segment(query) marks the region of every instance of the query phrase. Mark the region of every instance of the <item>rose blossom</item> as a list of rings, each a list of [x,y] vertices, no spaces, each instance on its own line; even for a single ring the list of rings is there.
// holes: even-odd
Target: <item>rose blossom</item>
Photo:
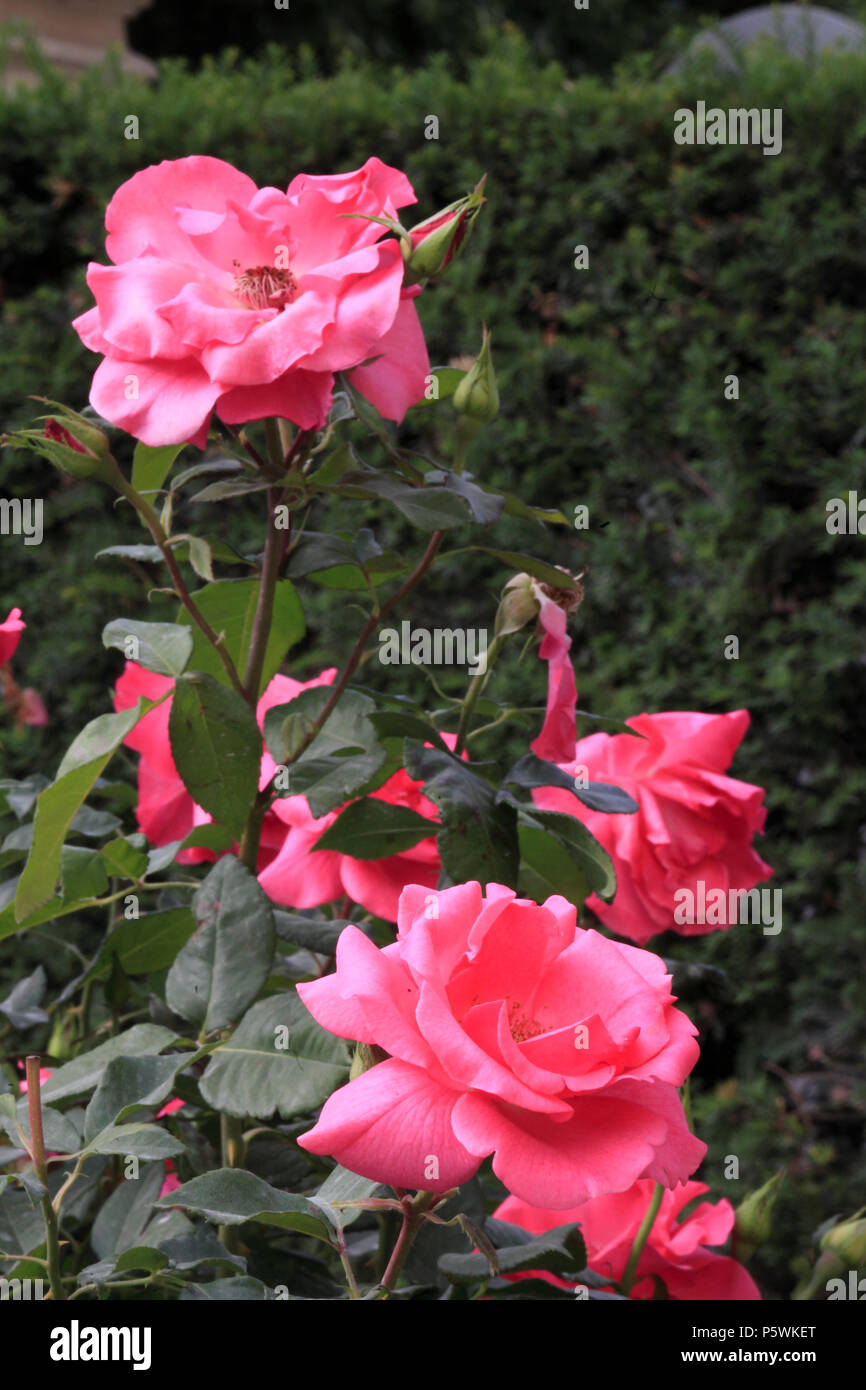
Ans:
[[[494,1171],[511,1192],[534,1204],[563,1209],[604,1192],[625,1190],[640,1176],[672,1185],[686,1181],[707,1148],[688,1131],[677,1091],[699,1056],[693,1024],[675,1006],[664,964],[658,957],[577,927],[575,906],[556,895],[540,906],[497,884],[467,883],[437,893],[413,884],[400,895],[398,941],[380,950],[357,927],[347,926],[338,939],[335,974],[297,987],[306,1006],[321,1025],[340,1036],[383,1048],[390,1056],[329,1097],[314,1128],[297,1141],[310,1152],[331,1155],[355,1173],[400,1187],[442,1192],[469,1179],[492,1151]]]
[[[147,167],[119,187],[106,209],[106,252],[113,265],[90,264],[86,278],[97,304],[73,322],[85,346],[105,356],[92,381],[90,402],[99,414],[152,447],[188,441],[204,448],[213,408],[228,425],[277,415],[312,430],[326,422],[336,371],[354,369],[353,382],[389,419],[399,420],[423,394],[430,364],[413,299],[419,290],[403,288],[404,264],[399,243],[368,217],[391,216],[417,199],[405,175],[374,157],[358,170],[332,176],[297,175],[285,190],[262,188],[227,162],[208,156],[192,156]]]
[[[691,1180],[675,1191],[666,1191],[637,1266],[636,1277],[628,1296],[633,1299],[653,1299],[655,1292],[654,1274],[663,1280],[671,1300],[760,1300],[760,1292],[746,1269],[734,1259],[707,1248],[724,1244],[733,1229],[735,1214],[729,1201],[701,1202],[682,1220],[681,1214],[686,1205],[709,1191],[706,1185]],[[655,1191],[653,1182],[641,1178],[626,1192],[602,1195],[569,1210],[544,1210],[509,1195],[493,1215],[538,1235],[566,1223],[579,1222],[587,1251],[587,1267],[617,1284],[622,1278],[637,1234]],[[547,1272],[509,1277],[537,1277],[565,1288],[574,1286]]]
[[[715,930],[715,924],[674,922],[675,894],[687,889],[699,902],[702,882],[705,895],[713,890],[750,889],[774,872],[752,848],[752,836],[763,829],[766,813],[763,788],[724,775],[749,724],[749,712],[740,710],[721,715],[682,711],[639,715],[625,722],[643,736],[594,734],[577,742],[573,759],[560,765],[571,777],[586,768],[589,781],[609,782],[627,791],[640,805],[636,813],[607,814],[591,810],[568,791],[545,787],[533,791],[534,802],[544,809],[569,813],[581,820],[611,855],[618,876],[614,903],[605,904],[594,894],[587,902],[606,927],[642,945],[656,933],[670,928],[689,936]]]

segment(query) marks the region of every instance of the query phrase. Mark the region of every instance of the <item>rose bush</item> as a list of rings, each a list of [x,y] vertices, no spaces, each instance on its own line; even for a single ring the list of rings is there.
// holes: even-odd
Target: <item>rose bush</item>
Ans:
[[[261,188],[222,160],[196,156],[143,169],[118,190],[106,211],[108,266],[89,267],[96,306],[75,321],[84,343],[103,355],[90,392],[94,410],[138,439],[128,471],[102,422],[55,401],[41,426],[3,438],[50,460],[74,486],[107,486],[135,512],[153,544],[102,548],[99,555],[165,568],[173,621],[110,620],[101,639],[126,657],[112,700],[71,742],[54,778],[0,779],[0,941],[47,924],[69,932],[74,978],[65,984],[39,966],[0,1002],[6,1054],[27,1053],[33,1126],[26,1134],[13,1097],[0,1095],[0,1131],[16,1145],[11,1174],[0,1173],[0,1231],[16,1230],[11,1273],[41,1249],[52,1299],[125,1296],[132,1284],[164,1297],[232,1297],[271,1298],[285,1268],[295,1297],[374,1298],[395,1294],[409,1249],[427,1222],[448,1224],[481,1248],[478,1200],[528,1222],[566,1224],[560,1243],[506,1255],[507,1267],[575,1275],[586,1259],[572,1216],[585,1226],[593,1268],[627,1284],[634,1222],[668,1191],[638,1272],[637,1298],[659,1270],[674,1297],[749,1289],[748,1278],[706,1247],[731,1228],[725,1204],[679,1221],[706,1147],[691,1131],[683,1087],[698,1059],[697,1028],[677,1005],[671,975],[661,958],[577,924],[586,900],[616,929],[642,940],[670,918],[669,891],[691,876],[746,883],[767,871],[750,846],[763,821],[760,790],[724,776],[749,716],[653,715],[632,722],[642,737],[576,739],[576,684],[567,622],[584,597],[579,578],[540,557],[490,545],[499,518],[532,535],[570,519],[476,480],[468,447],[500,410],[488,330],[472,367],[429,368],[414,298],[460,254],[483,201],[482,185],[407,232],[395,215],[415,199],[405,175],[373,158],[353,172]],[[496,610],[493,640],[460,697],[435,689],[434,705],[358,680],[384,626],[433,567],[452,565],[470,528],[515,575]],[[303,620],[307,583],[321,583],[364,613],[354,646],[305,683],[279,669],[315,624]],[[506,641],[535,622],[548,683],[544,722],[528,753],[506,737],[539,706],[516,708],[495,667]],[[226,533],[238,500],[263,519],[261,548],[189,532],[203,502],[220,508]],[[490,1244],[468,1275],[443,1256],[422,1271],[422,1293],[448,1280],[512,1297],[521,1286],[490,1278]],[[422,538],[414,558],[387,551],[366,521],[393,508]],[[0,675],[8,707],[33,712],[8,669],[24,623],[15,608],[0,628]],[[139,753],[138,797],[105,769],[122,745]],[[390,425],[423,398],[412,448],[400,446]],[[203,447],[212,429],[220,442],[192,467],[178,461],[184,440]],[[576,760],[587,762],[595,786],[582,790]],[[456,450],[451,468],[439,459],[441,436]],[[347,1236],[346,1205],[365,1219]],[[35,1093],[40,1051],[52,1060]],[[208,585],[190,592],[185,566]],[[21,1220],[37,1192],[42,1214]],[[401,1220],[393,1249],[387,1212]]]
[[[659,958],[577,928],[575,906],[555,896],[539,907],[502,886],[468,883],[436,894],[412,885],[401,894],[397,943],[379,950],[356,927],[347,927],[339,939],[335,974],[297,989],[316,1021],[334,1033],[381,1047],[391,1055],[329,1098],[315,1127],[298,1142],[313,1153],[330,1154],[355,1172],[398,1186],[440,1192],[467,1180],[491,1152],[494,1171],[511,1192],[537,1205],[566,1208],[601,1192],[622,1191],[643,1175],[673,1185],[687,1180],[706,1148],[688,1132],[677,1091],[698,1057],[694,1026],[674,1005],[669,976]]]
[[[574,815],[584,823],[610,854],[618,876],[615,902],[605,903],[595,894],[587,902],[606,927],[642,945],[661,930],[673,929],[690,936],[714,930],[713,924],[674,922],[675,894],[682,889],[698,894],[697,884],[702,881],[706,890],[750,889],[773,874],[752,846],[753,836],[764,828],[763,788],[724,775],[750,723],[746,709],[720,715],[681,711],[637,716],[626,722],[642,737],[596,733],[578,741],[573,759],[560,765],[569,776],[585,773],[590,781],[608,782],[623,789],[638,802],[639,810],[635,816],[597,813],[564,789],[543,787],[532,793],[537,806]]]
[[[653,1299],[656,1294],[655,1276],[663,1282],[668,1297],[677,1300],[758,1300],[761,1294],[747,1270],[735,1259],[709,1247],[721,1247],[732,1233],[735,1213],[729,1201],[700,1202],[683,1218],[684,1208],[709,1191],[706,1185],[692,1180],[675,1190],[665,1191],[639,1260],[628,1296],[635,1299]],[[539,1235],[566,1222],[579,1222],[587,1250],[587,1267],[617,1285],[622,1280],[635,1239],[648,1210],[655,1189],[653,1183],[641,1178],[627,1191],[602,1195],[567,1211],[543,1210],[510,1195],[496,1208],[495,1216]],[[535,1275],[566,1288],[566,1282],[542,1271]]]

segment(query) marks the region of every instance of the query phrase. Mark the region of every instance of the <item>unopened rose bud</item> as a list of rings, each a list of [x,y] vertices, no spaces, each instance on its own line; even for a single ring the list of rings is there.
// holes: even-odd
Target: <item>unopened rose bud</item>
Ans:
[[[411,284],[442,274],[451,261],[456,257],[469,235],[475,218],[485,201],[482,192],[486,174],[472,193],[447,206],[409,231],[409,242],[402,242],[403,256],[407,263],[406,283]]]
[[[821,1250],[835,1255],[845,1263],[846,1267],[855,1270],[866,1267],[866,1218],[852,1219],[832,1228],[825,1234],[820,1243]]]
[[[494,629],[494,636],[504,636],[519,631],[528,623],[536,618],[540,610],[540,604],[535,592],[532,577],[524,573],[520,573],[512,578],[506,585],[496,615]]]
[[[760,1188],[748,1195],[736,1210],[733,1237],[733,1256],[742,1262],[748,1260],[755,1249],[770,1238],[772,1227],[772,1212],[778,1193],[777,1188],[783,1174],[777,1173]]]
[[[455,411],[475,422],[488,423],[497,416],[499,408],[499,397],[490,350],[490,335],[485,327],[481,350],[473,365],[460,382],[452,399]]]
[[[49,416],[43,429],[18,430],[3,436],[0,442],[3,446],[28,448],[46,458],[68,475],[78,478],[96,478],[116,486],[124,482],[117,464],[110,452],[105,434],[89,420],[64,406],[58,406],[59,417]]]

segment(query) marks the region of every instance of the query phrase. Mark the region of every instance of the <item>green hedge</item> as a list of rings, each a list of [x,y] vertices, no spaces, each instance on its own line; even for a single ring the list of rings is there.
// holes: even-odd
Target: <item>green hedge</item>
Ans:
[[[659,81],[649,59],[633,60],[610,80],[568,78],[557,65],[542,66],[515,32],[499,38],[459,82],[440,58],[412,72],[347,66],[322,83],[308,58],[219,59],[191,77],[178,62],[164,65],[158,87],[139,86],[107,67],[76,90],[49,73],[37,89],[0,97],[0,268],[7,298],[0,334],[0,395],[7,424],[29,418],[31,392],[83,404],[94,364],[67,324],[88,302],[83,266],[101,258],[104,203],[137,167],[190,153],[212,153],[240,165],[260,183],[285,184],[298,169],[325,172],[358,166],[371,152],[407,170],[425,216],[488,174],[489,204],[454,275],[462,294],[426,292],[419,303],[434,362],[477,350],[482,321],[491,327],[503,405],[498,419],[473,449],[471,468],[542,504],[590,507],[590,529],[549,540],[552,560],[589,571],[573,647],[583,707],[620,718],[645,710],[750,708],[754,723],[733,772],[765,786],[770,813],[762,849],[784,894],[785,928],[774,938],[753,927],[690,941],[664,937],[663,953],[724,969],[725,977],[692,971],[680,990],[706,1037],[694,1095],[699,1126],[712,1145],[706,1176],[718,1193],[738,1198],[721,1178],[723,1155],[738,1154],[746,1187],[789,1160],[798,1177],[781,1201],[780,1229],[759,1272],[773,1291],[789,1292],[799,1249],[821,1219],[862,1202],[864,1095],[852,1077],[866,1034],[860,975],[866,934],[862,907],[866,584],[863,537],[826,534],[825,502],[856,488],[866,497],[866,109],[866,58],[827,56],[814,68],[759,50],[736,84],[703,61],[675,79]],[[118,663],[98,641],[106,618],[140,607],[148,577],[88,558],[100,545],[141,534],[90,485],[64,483],[32,457],[3,456],[2,493],[46,498],[46,542],[30,549],[0,537],[1,593],[22,606],[29,625],[17,666],[50,705],[52,726],[8,737],[1,755],[12,773],[54,769],[72,732],[104,703]],[[783,108],[784,147],[774,159],[751,147],[680,147],[673,143],[673,112],[696,103]],[[445,570],[412,616],[436,615],[447,590],[450,623],[488,624],[503,571],[461,561],[459,598]],[[303,673],[345,655],[355,617],[320,594],[311,597]],[[533,657],[506,663],[499,678],[539,698]],[[139,115],[141,140],[123,139],[124,116]],[[426,115],[439,115],[440,140],[424,140]],[[590,270],[574,269],[575,245],[589,246]],[[723,399],[726,374],[738,374],[739,400]],[[740,660],[723,658],[726,635],[739,636]],[[500,533],[503,544],[527,539],[516,523]],[[152,617],[170,616],[164,600],[154,601]],[[829,1070],[835,1081],[799,1078]],[[448,424],[432,444],[448,447]]]

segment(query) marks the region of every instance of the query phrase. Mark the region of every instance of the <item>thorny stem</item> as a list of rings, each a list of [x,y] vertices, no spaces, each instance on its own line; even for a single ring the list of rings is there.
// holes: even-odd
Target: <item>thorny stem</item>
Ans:
[[[40,1203],[44,1220],[46,1243],[47,1271],[52,1296],[55,1301],[64,1299],[58,1233],[57,1216],[47,1188],[48,1179],[42,1119],[40,1071],[40,1056],[31,1055],[26,1058],[26,1076],[28,1088],[28,1107],[33,1161],[37,1176],[45,1191]]]
[[[382,1281],[382,1288],[391,1293],[419,1228],[423,1221],[424,1215],[435,1198],[435,1194],[420,1190],[413,1199],[405,1195],[401,1200],[403,1218],[400,1232]]]

